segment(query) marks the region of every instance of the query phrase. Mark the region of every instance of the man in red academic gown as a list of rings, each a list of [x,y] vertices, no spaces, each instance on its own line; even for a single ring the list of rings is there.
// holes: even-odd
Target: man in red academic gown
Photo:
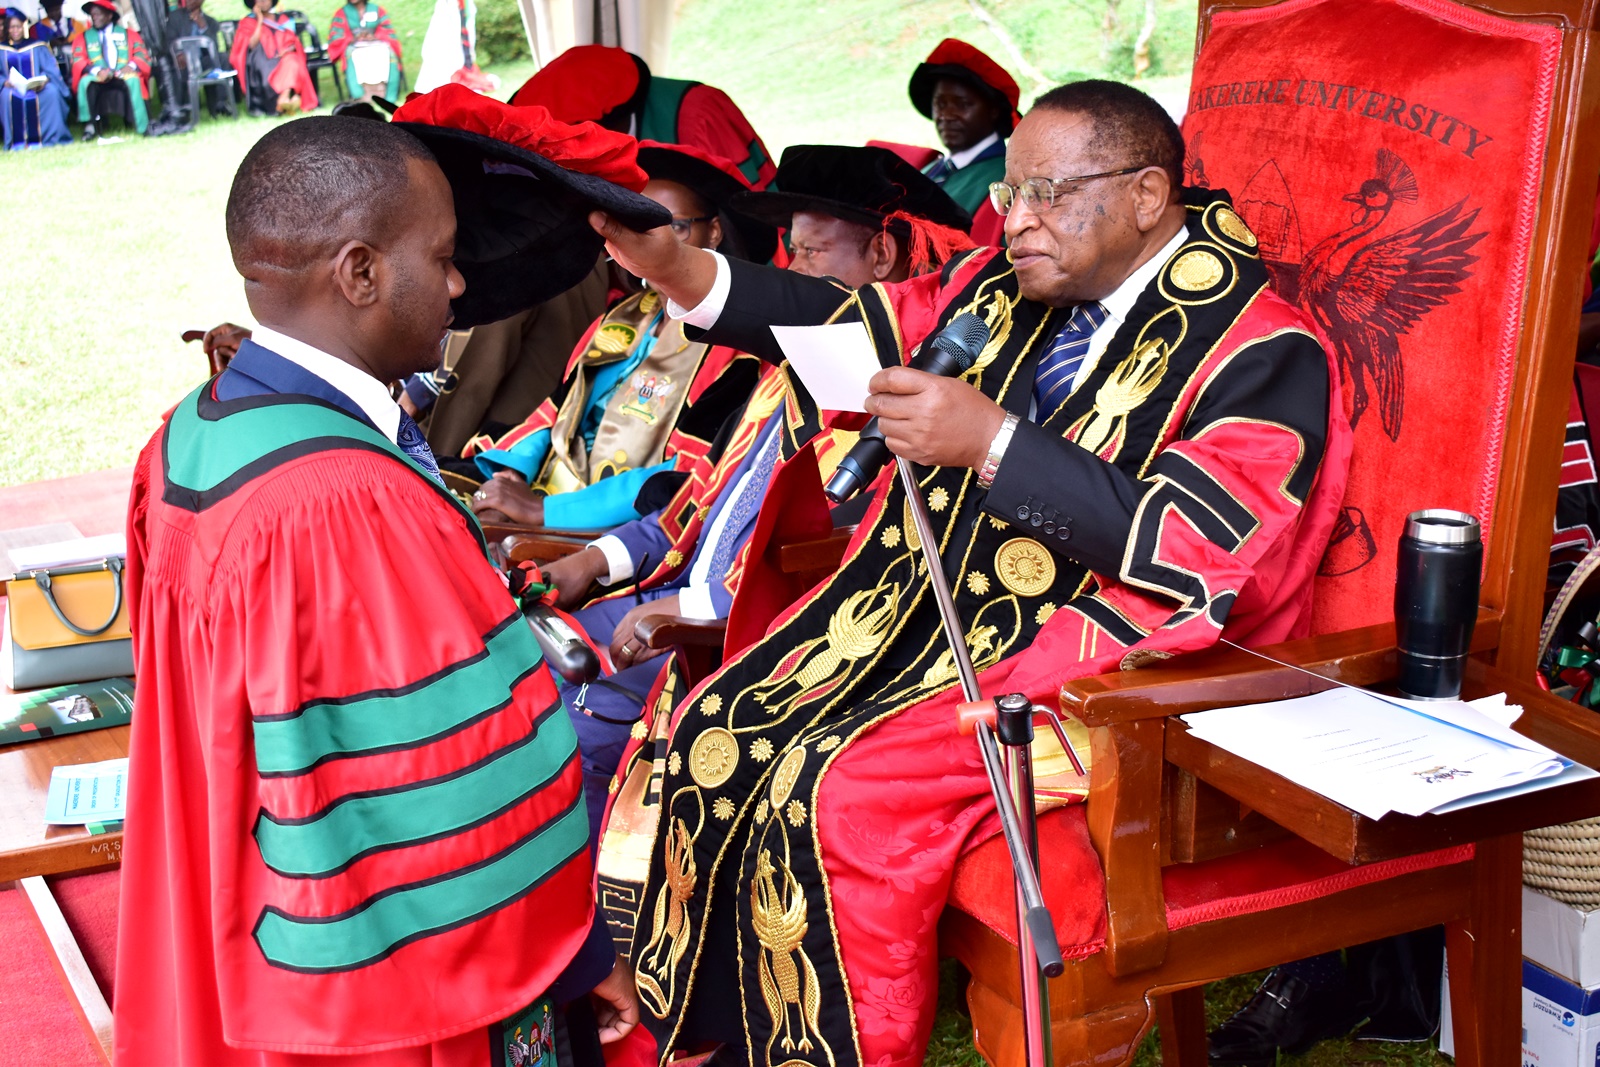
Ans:
[[[662,811],[632,948],[644,1018],[665,1051],[707,1039],[729,1042],[762,1065],[919,1065],[937,999],[936,930],[957,856],[994,830],[993,805],[973,740],[957,733],[959,688],[908,512],[908,491],[925,501],[982,690],[1048,700],[1063,682],[1230,640],[1262,644],[1305,634],[1312,583],[1346,480],[1349,434],[1334,396],[1337,374],[1302,314],[1270,292],[1254,237],[1220,192],[1182,188],[1183,137],[1157,103],[1128,86],[1090,80],[1043,95],[1010,138],[1001,203],[1010,250],[978,249],[932,275],[858,292],[847,307],[824,283],[693,252],[597,219],[617,258],[658,285],[710,339],[775,359],[769,325],[821,323],[836,314],[862,320],[883,355],[896,357],[964,310],[984,317],[992,337],[966,375],[945,379],[896,365],[875,375],[869,400],[891,450],[913,462],[914,482],[883,478],[837,573],[780,616],[761,639],[682,699],[659,768]],[[1100,876],[1091,859],[1061,872],[1095,894]]]
[[[624,1034],[636,1016],[630,978],[594,913],[587,828],[573,733],[525,620],[488,559],[477,523],[444,488],[420,432],[391,399],[386,383],[433,364],[450,318],[505,315],[508,307],[463,296],[464,280],[486,269],[480,209],[504,222],[496,194],[513,198],[530,221],[563,175],[588,182],[565,193],[631,212],[648,228],[666,215],[631,192],[483,136],[459,135],[442,120],[498,108],[475,132],[537,144],[544,132],[513,126],[505,106],[449,86],[453,109],[425,96],[402,108],[394,125],[358,118],[309,118],[273,129],[246,154],[229,196],[227,236],[259,327],[224,372],[178,403],[139,459],[128,518],[129,590],[138,675],[116,985],[116,1059],[120,1067],[220,1067],[281,1064],[483,1065],[504,1063],[507,1043],[556,1017],[570,1019],[574,1054],[598,1056],[587,994],[595,989],[601,1039]],[[524,300],[540,300],[586,274],[599,246],[547,249],[503,223],[487,248],[539,266],[517,270],[488,263]],[[436,157],[462,182],[480,181],[488,162],[544,171],[465,196],[459,237],[451,187]],[[630,141],[601,133],[610,172],[637,176]],[[587,136],[562,126],[547,138],[572,148]]]

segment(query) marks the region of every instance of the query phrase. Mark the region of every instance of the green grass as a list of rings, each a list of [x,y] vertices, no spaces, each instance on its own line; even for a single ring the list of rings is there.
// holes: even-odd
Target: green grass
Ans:
[[[1434,1042],[1412,1044],[1359,1042],[1348,1038],[1322,1042],[1302,1056],[1281,1056],[1278,1067],[1381,1067],[1450,1067],[1452,1061],[1438,1052]],[[939,1013],[924,1061],[925,1067],[982,1067],[983,1062],[971,1046],[971,1021],[966,1015],[955,962],[948,959],[941,964]],[[1246,1003],[1265,973],[1230,978],[1207,987],[1207,1021],[1212,1028],[1218,1025]],[[1133,1060],[1134,1067],[1156,1067],[1162,1062],[1158,1033],[1154,1028],[1141,1044]]]

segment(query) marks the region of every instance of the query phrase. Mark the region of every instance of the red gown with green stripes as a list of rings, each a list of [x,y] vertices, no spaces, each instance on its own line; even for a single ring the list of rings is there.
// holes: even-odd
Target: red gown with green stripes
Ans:
[[[333,407],[285,394],[218,401],[209,384],[180,402],[138,460],[130,508],[128,581],[138,678],[121,898],[115,1034],[118,1067],[309,1064],[326,1055],[353,1066],[490,1063],[487,1027],[521,1010],[549,987],[586,938],[592,918],[591,869],[574,736],[530,632],[486,558],[476,523],[380,433]]]

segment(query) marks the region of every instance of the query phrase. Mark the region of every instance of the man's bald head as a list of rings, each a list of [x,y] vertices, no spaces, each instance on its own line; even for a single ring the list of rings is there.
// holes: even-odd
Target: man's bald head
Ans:
[[[317,115],[288,122],[267,133],[248,152],[235,175],[226,210],[226,231],[236,268],[251,281],[269,281],[271,275],[297,275],[332,256],[349,241],[359,240],[380,248],[403,226],[412,162],[435,164],[431,155],[421,142],[400,128],[369,119]]]

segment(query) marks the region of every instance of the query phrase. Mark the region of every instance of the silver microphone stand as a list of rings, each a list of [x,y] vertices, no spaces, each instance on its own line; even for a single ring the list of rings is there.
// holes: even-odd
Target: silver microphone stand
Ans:
[[[994,728],[984,715],[976,725],[977,742],[998,812],[1016,878],[1016,907],[1021,987],[1023,995],[1025,1050],[1027,1067],[1044,1067],[1053,1063],[1047,989],[1043,977],[1057,977],[1065,970],[1051,917],[1043,901],[1039,882],[1031,748],[1034,712],[1050,710],[1036,707],[1022,694],[1008,694],[994,700]],[[910,463],[900,456],[895,459],[945,632],[967,702],[983,700],[941,559],[935,534]],[[1059,723],[1051,713],[1050,721],[1074,766],[1079,762]]]

